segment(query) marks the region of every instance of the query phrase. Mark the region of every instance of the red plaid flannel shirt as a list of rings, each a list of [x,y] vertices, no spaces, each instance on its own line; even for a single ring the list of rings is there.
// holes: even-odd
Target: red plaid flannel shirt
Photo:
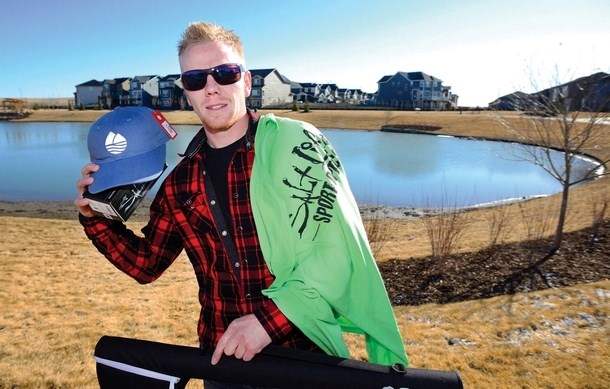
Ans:
[[[275,280],[264,260],[256,232],[250,202],[249,183],[254,157],[253,141],[257,117],[249,112],[251,125],[243,145],[239,146],[229,167],[228,178],[229,207],[232,217],[233,240],[237,249],[240,263],[238,277],[223,244],[221,234],[214,221],[204,187],[202,168],[207,143],[204,131],[200,130],[188,146],[184,158],[169,175],[161,187],[150,207],[150,220],[142,230],[144,237],[138,237],[123,224],[100,217],[85,218],[81,215],[80,220],[89,239],[115,266],[139,282],[148,283],[158,278],[173,262],[184,248],[192,264],[199,286],[199,299],[201,306],[198,328],[200,344],[205,347],[214,346],[232,320],[253,312],[270,336],[274,344],[307,350],[320,350],[310,340],[283,315],[274,302],[260,293]]]

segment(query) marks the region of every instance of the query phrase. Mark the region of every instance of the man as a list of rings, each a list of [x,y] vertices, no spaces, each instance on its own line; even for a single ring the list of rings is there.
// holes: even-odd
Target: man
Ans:
[[[183,86],[188,100],[202,123],[202,128],[189,145],[182,160],[165,180],[150,208],[150,219],[140,239],[122,224],[94,216],[87,199],[81,197],[75,200],[86,233],[100,251],[117,267],[141,283],[152,282],[167,269],[184,248],[187,252],[199,284],[201,309],[198,330],[201,347],[215,347],[211,362],[216,365],[223,354],[248,361],[269,344],[346,356],[347,348],[340,336],[341,328],[366,334],[372,345],[368,350],[374,361],[382,363],[408,363],[387,297],[364,235],[359,213],[345,180],[342,168],[331,147],[316,129],[305,123],[270,117],[259,118],[244,105],[251,90],[251,73],[246,70],[242,44],[235,34],[219,26],[200,22],[190,24],[184,33],[178,47]],[[81,195],[92,182],[99,165],[87,164],[77,185]],[[364,290],[364,294],[382,297],[370,303],[351,296]],[[349,312],[361,310],[362,305],[371,309],[353,317]],[[362,253],[366,255],[361,264],[351,262]],[[345,241],[353,242],[355,249],[343,247]],[[303,180],[311,183],[306,189]],[[335,233],[326,232],[329,226]]]

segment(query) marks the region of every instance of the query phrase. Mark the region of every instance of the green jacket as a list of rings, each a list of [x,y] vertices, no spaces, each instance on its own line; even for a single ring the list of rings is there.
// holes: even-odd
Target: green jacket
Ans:
[[[369,362],[387,365],[398,363],[408,365],[408,360],[388,296],[368,243],[357,204],[349,187],[344,170],[333,148],[319,130],[308,123],[267,115],[260,118],[255,137],[255,155],[250,188],[255,222],[265,260],[276,279],[263,293],[274,301],[282,312],[313,341],[328,354],[349,358],[349,352],[342,335],[343,331],[364,334]]]

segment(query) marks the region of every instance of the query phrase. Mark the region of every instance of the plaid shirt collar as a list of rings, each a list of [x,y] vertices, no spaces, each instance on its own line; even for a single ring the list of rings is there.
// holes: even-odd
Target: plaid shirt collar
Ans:
[[[202,127],[197,134],[196,134],[187,147],[184,153],[179,153],[180,157],[192,158],[194,156],[207,144],[207,137],[205,131]],[[247,131],[245,137],[245,145],[248,150],[252,147],[257,124],[258,123],[259,115],[255,112],[253,110],[247,109],[247,114],[249,119],[249,123]]]

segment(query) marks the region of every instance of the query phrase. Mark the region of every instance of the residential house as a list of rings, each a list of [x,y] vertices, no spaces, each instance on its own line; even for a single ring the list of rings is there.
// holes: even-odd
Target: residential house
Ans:
[[[349,90],[346,88],[338,88],[336,94],[336,102],[339,103],[345,103],[349,96]]]
[[[159,109],[182,109],[185,107],[181,103],[184,99],[184,92],[180,81],[181,75],[179,74],[170,74],[159,79],[158,83]]]
[[[98,106],[100,103],[100,99],[102,92],[102,82],[92,79],[92,80],[76,85],[76,89],[75,96],[76,107],[85,107]]]
[[[251,69],[250,71],[252,78],[252,88],[251,93],[246,102],[247,106],[254,109],[262,108],[272,106],[284,105],[292,102],[291,93],[291,82],[276,69]]]
[[[131,78],[127,78],[123,78],[107,79],[102,82],[102,91],[100,99],[102,107],[106,109],[113,109],[118,106],[122,106],[129,105],[130,97],[129,95],[130,91],[130,84]]]
[[[518,91],[513,93],[500,97],[488,104],[488,107],[495,110],[519,110],[524,108],[524,103],[529,99],[529,95],[520,91]]]
[[[317,97],[317,101],[321,103],[335,103],[337,99],[337,94],[338,86],[335,84],[322,84],[318,87],[320,91]]]
[[[376,97],[378,95],[375,93],[363,92],[360,99],[360,104],[367,105],[374,105],[376,101]]]
[[[458,100],[459,96],[457,94],[453,94],[451,91],[451,87],[449,86],[442,86],[442,90],[441,95],[442,95],[442,99],[447,102],[446,109],[454,109],[458,107]]]
[[[531,96],[537,103],[559,105],[566,111],[585,111],[610,112],[610,74],[599,72],[594,74],[576,79],[572,81],[534,93]]]
[[[589,76],[581,77],[572,81],[536,92],[531,94],[527,94],[522,92],[515,92],[505,96],[500,97],[489,104],[489,108],[500,110],[524,110],[522,111],[534,110],[538,113],[553,115],[557,113],[557,108],[567,111],[587,111],[610,112],[610,74],[599,72]]]
[[[450,87],[443,88],[442,80],[422,72],[398,72],[394,75],[387,75],[378,80],[377,105],[392,107],[406,109],[440,110],[449,109],[453,104],[457,105],[457,96],[451,98]]]
[[[349,98],[347,102],[350,104],[354,104],[357,105],[361,104],[364,98],[364,92],[360,89],[350,89],[348,93]]]
[[[297,101],[304,102],[317,102],[319,96],[321,91],[321,85],[316,83],[297,83],[297,86],[291,89],[293,95],[293,99]]]
[[[144,76],[136,76],[131,79],[129,95],[130,97],[130,101],[129,105],[136,106],[144,106],[154,108],[158,107],[159,88],[158,84],[159,80],[159,76],[155,75],[148,75]]]
[[[337,102],[341,103],[352,104],[359,104],[359,90],[346,88],[338,88],[337,91]]]

